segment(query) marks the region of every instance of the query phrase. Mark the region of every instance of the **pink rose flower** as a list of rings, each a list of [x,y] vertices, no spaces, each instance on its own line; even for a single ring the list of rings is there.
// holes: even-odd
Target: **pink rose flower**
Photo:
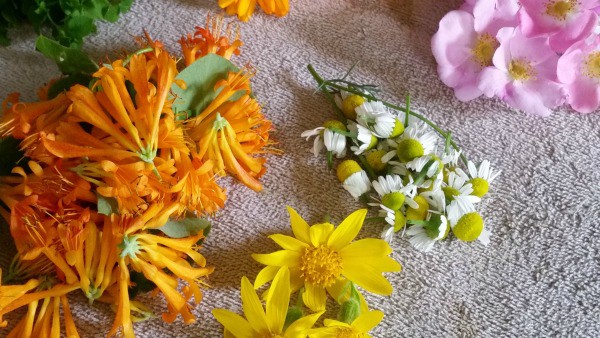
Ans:
[[[497,38],[500,44],[493,57],[493,67],[488,67],[481,72],[479,87],[484,94],[489,97],[497,96],[513,108],[519,109],[531,114],[547,116],[551,113],[550,109],[562,104],[564,100],[563,86],[556,81],[556,69],[558,58],[557,54],[548,46],[547,38],[540,37],[534,38],[526,38],[519,28],[502,28],[498,33]]]
[[[550,45],[555,52],[562,53],[573,44],[588,37],[593,31],[597,23],[598,15],[594,8],[600,6],[600,0],[520,0],[522,7],[520,11],[521,27],[524,35],[528,37],[545,36],[549,36]]]
[[[498,45],[496,38],[490,33],[478,33],[474,28],[474,16],[466,11],[454,10],[445,15],[440,22],[438,30],[432,39],[432,52],[438,64],[438,72],[442,82],[453,89],[457,98],[462,101],[467,101],[477,98],[482,94],[477,85],[480,72],[486,67],[492,65],[492,56]]]
[[[596,36],[595,39],[576,43],[563,54],[558,61],[557,70],[558,80],[565,85],[567,96],[567,101],[573,109],[581,113],[590,113],[597,109],[600,105],[600,36]]]
[[[518,13],[520,6],[517,0],[479,0],[474,4],[473,13],[475,20],[475,30],[479,32],[487,32],[495,36],[500,28],[507,27],[515,27],[519,24]]]

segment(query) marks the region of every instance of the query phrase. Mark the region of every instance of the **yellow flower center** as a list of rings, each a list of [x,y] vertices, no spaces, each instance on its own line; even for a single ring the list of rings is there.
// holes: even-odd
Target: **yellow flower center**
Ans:
[[[395,211],[394,226],[394,231],[397,232],[405,227],[406,223],[406,218],[404,214],[401,211],[397,210],[399,211]]]
[[[473,192],[472,194],[479,197],[483,197],[489,190],[489,182],[482,178],[475,178],[470,181],[471,185],[472,183]]]
[[[342,182],[342,183],[349,177],[353,174],[361,171],[362,169],[358,163],[356,161],[352,160],[346,160],[339,164],[336,170],[337,176],[340,182]]]
[[[387,207],[395,211],[400,209],[404,203],[405,199],[405,195],[400,192],[396,191],[397,192],[393,192],[385,194],[382,198],[382,204]]]
[[[454,200],[454,197],[460,195],[460,194],[459,190],[449,186],[445,186],[447,187],[443,187],[442,190],[444,192],[445,198],[451,201]]]
[[[466,214],[461,217],[453,228],[453,232],[455,236],[459,239],[463,241],[469,242],[474,240],[478,238],[481,233],[483,229],[483,220],[481,216],[476,212],[472,212]]]
[[[476,44],[472,51],[474,60],[478,63],[483,67],[491,66],[494,53],[498,47],[499,43],[496,38],[489,34],[485,33],[478,37]]]
[[[409,207],[406,212],[406,219],[411,220],[425,220],[427,216],[429,207],[429,203],[427,201],[423,196],[419,195],[415,196],[414,201],[418,204],[418,208],[416,209]]]
[[[336,338],[361,338],[366,336],[362,333],[360,333],[354,332],[356,331],[351,328],[347,327],[342,327],[344,328],[339,328],[336,333]]]
[[[600,51],[595,51],[597,52],[592,53],[589,55],[584,63],[584,69],[583,73],[589,77],[591,78],[600,79]]]
[[[520,59],[516,60],[512,60],[509,66],[508,70],[511,77],[515,80],[523,81],[528,80],[535,77],[536,73],[531,64],[524,60]]]
[[[392,132],[389,137],[391,138],[396,137],[400,135],[404,132],[404,125],[400,120],[396,119],[395,122]]]
[[[562,0],[557,1],[555,0],[551,0],[546,3],[546,14],[558,20],[563,21],[567,18],[567,15],[571,13],[574,9],[578,1]]]
[[[343,131],[347,131],[346,127],[342,122],[335,120],[328,120],[330,121],[326,121],[323,126],[324,127],[328,129],[337,129]]]
[[[423,146],[419,141],[415,139],[408,138],[404,139],[398,143],[397,152],[399,159],[404,162],[408,162],[416,158],[424,155],[424,150]]]
[[[382,162],[382,158],[386,153],[386,151],[382,150],[375,150],[368,152],[365,156],[367,163],[374,171],[378,173],[383,171],[386,168],[387,164]]]
[[[342,259],[339,253],[325,246],[321,245],[317,247],[311,247],[305,248],[300,260],[300,267],[301,275],[307,283],[323,287],[331,286],[341,274],[343,268],[342,265]]]
[[[342,111],[345,117],[349,119],[355,120],[357,116],[355,110],[355,108],[361,105],[365,102],[364,98],[358,95],[349,95],[342,103]]]

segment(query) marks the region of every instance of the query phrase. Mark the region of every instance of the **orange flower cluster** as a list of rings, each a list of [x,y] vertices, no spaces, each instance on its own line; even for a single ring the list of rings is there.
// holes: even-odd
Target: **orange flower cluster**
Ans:
[[[144,276],[167,301],[167,309],[162,316],[164,321],[173,322],[180,314],[186,324],[194,322],[191,298],[197,303],[202,299],[201,287],[213,269],[199,252],[203,232],[181,238],[171,238],[158,231],[169,219],[212,214],[225,205],[225,192],[216,182],[217,177],[230,173],[255,191],[263,188],[258,179],[264,172],[264,159],[254,156],[264,153],[269,143],[270,122],[262,115],[260,105],[250,95],[249,79],[253,73],[245,68],[216,83],[215,90],[218,94],[205,110],[184,121],[174,112],[173,105],[178,99],[170,90],[174,85],[185,89],[186,84],[178,78],[177,60],[165,50],[160,42],[147,38],[145,49],[98,69],[89,86],[77,85],[51,99],[47,98],[47,90],[40,90],[40,102],[20,103],[17,95],[12,95],[2,104],[3,116],[0,122],[0,136],[18,139],[26,160],[12,169],[12,175],[0,177],[0,212],[9,224],[19,254],[8,279],[24,281],[23,285],[0,285],[0,328],[9,325],[1,316],[23,306],[28,306],[28,312],[12,330],[8,337],[57,337],[61,335],[60,312],[61,306],[66,337],[78,337],[66,294],[80,289],[89,300],[112,303],[117,317],[107,336],[135,337],[132,322],[149,317],[149,309],[129,298],[133,272]],[[242,41],[221,36],[221,18],[209,19],[206,28],[197,28],[196,37],[181,40],[187,65],[210,52],[228,58],[237,53]],[[109,213],[98,205],[114,203]]]

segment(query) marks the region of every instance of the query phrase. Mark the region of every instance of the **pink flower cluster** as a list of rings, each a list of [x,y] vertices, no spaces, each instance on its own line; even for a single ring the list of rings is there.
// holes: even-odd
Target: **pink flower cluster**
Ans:
[[[455,91],[458,100],[468,101],[483,95],[490,97],[498,97],[512,107],[534,115],[546,116],[551,113],[551,109],[567,103],[575,110],[581,113],[591,113],[600,107],[600,29],[598,16],[600,12],[600,0],[467,0],[461,9],[450,12],[440,20],[439,28],[432,40],[432,51],[437,62],[440,79]]]

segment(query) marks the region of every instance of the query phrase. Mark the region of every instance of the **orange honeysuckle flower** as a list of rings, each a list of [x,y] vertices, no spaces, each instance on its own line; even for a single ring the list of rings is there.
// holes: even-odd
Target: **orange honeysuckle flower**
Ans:
[[[189,136],[197,145],[198,157],[204,160],[212,160],[215,166],[214,172],[222,176],[229,172],[254,191],[259,191],[263,188],[258,179],[265,171],[263,165],[265,160],[250,155],[262,152],[261,148],[269,144],[268,133],[271,127],[271,122],[265,119],[260,112],[260,106],[250,96],[249,80],[252,75],[251,71],[243,70],[238,73],[230,73],[226,80],[219,81],[215,87],[220,92],[210,105],[197,116],[186,121]],[[240,90],[246,93],[234,101],[227,101]]]
[[[204,28],[197,26],[194,35],[189,34],[180,38],[179,42],[181,46],[186,67],[201,57],[211,53],[219,55],[229,60],[233,54],[240,55],[239,47],[243,44],[240,39],[239,26],[232,27],[230,23],[223,30],[223,17],[219,15],[213,17],[209,14]]]
[[[257,2],[266,14],[273,15],[280,17],[285,16],[289,11],[289,0],[218,0],[218,3],[221,8],[225,9],[228,15],[236,14],[241,21],[248,21],[254,12]]]

